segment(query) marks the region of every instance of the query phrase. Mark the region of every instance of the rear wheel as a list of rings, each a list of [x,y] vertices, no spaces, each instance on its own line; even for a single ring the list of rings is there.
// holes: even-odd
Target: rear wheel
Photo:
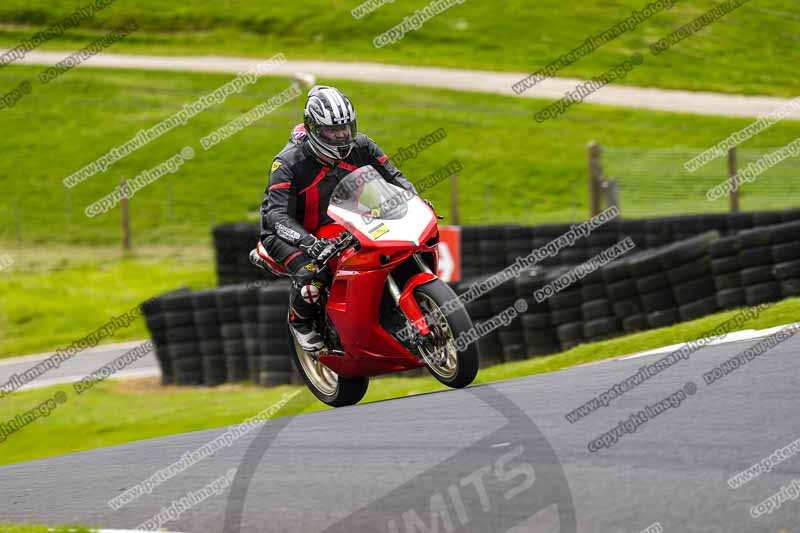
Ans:
[[[414,289],[414,295],[431,331],[429,342],[419,347],[419,351],[432,375],[443,384],[455,388],[465,387],[474,381],[479,367],[479,350],[477,342],[470,343],[462,352],[456,348],[456,340],[461,334],[466,335],[473,325],[471,319],[457,296],[446,283],[438,279]],[[448,315],[442,310],[449,301],[458,301],[457,308]]]
[[[357,378],[349,379],[341,377],[304,350],[297,341],[287,321],[291,354],[295,365],[303,380],[312,393],[322,402],[334,407],[348,406],[358,403],[366,394],[369,382],[368,378]]]

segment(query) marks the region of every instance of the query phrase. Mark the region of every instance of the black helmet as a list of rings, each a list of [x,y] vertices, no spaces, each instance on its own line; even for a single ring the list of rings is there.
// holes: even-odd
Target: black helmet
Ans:
[[[335,161],[339,161],[347,157],[351,152],[357,133],[357,125],[355,109],[350,101],[341,91],[332,87],[317,85],[310,89],[304,111],[304,124],[312,151],[317,155]]]

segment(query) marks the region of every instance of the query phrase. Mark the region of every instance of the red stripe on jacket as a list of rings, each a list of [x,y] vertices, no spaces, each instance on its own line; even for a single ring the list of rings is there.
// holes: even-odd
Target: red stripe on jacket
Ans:
[[[340,168],[351,171],[357,170],[359,167],[356,166],[343,161],[336,165]]]
[[[303,189],[300,193],[305,192],[305,209],[303,227],[309,232],[313,232],[317,227],[319,220],[319,193],[317,185],[325,176],[329,172],[329,167],[323,167],[309,186]]]
[[[300,255],[304,254],[303,253],[302,251],[297,251],[288,256],[284,262],[284,265],[288,268],[289,263],[294,259]]]

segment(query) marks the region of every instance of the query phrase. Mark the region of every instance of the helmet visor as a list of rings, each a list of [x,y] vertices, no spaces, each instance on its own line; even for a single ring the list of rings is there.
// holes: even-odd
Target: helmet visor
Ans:
[[[327,125],[320,126],[318,134],[321,141],[332,146],[338,147],[345,146],[349,146],[355,139],[357,132],[356,122],[354,121],[346,124],[329,126]]]

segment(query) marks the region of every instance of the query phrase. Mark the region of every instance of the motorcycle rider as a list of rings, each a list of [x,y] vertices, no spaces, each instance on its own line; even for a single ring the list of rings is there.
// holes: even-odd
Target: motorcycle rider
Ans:
[[[320,226],[335,222],[326,214],[333,190],[344,176],[362,166],[372,165],[386,181],[416,194],[416,189],[392,163],[376,143],[357,129],[356,112],[350,100],[340,91],[333,87],[318,85],[310,88],[304,110],[304,123],[295,127],[288,143],[274,159],[271,168],[269,181],[261,208],[261,242],[271,257],[283,265],[292,277],[290,324],[301,347],[308,352],[318,351],[325,345],[322,336],[316,329],[314,318],[320,311],[320,290],[331,282],[330,274],[319,275],[313,263],[331,243],[328,239],[318,238],[313,234]]]

